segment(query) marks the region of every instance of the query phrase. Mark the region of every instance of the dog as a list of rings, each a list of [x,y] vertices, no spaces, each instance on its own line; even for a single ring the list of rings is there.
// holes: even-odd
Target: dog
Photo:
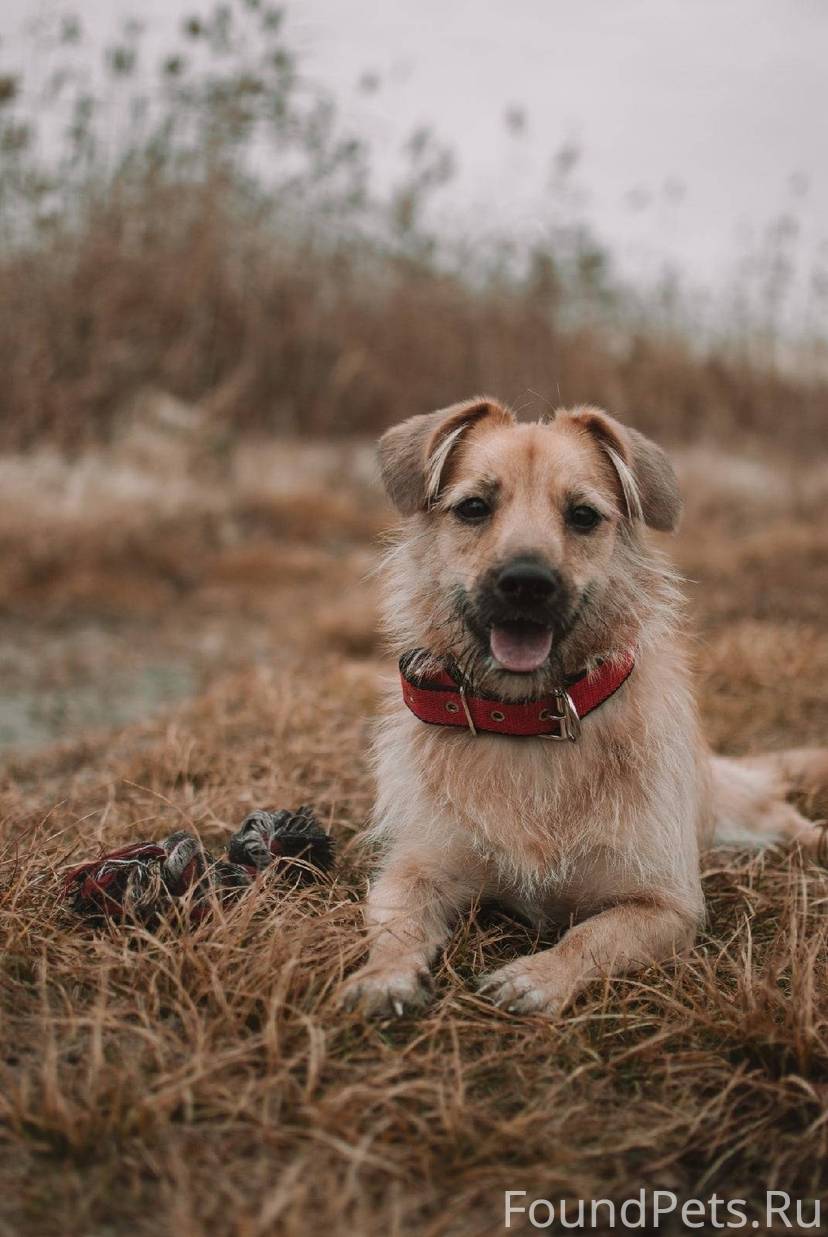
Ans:
[[[345,1001],[372,1015],[393,1016],[424,1007],[430,996],[429,969],[459,916],[480,900],[495,899],[536,924],[559,923],[566,929],[558,944],[502,966],[479,980],[480,991],[511,1012],[558,1016],[595,977],[622,975],[671,958],[692,946],[704,914],[699,855],[715,843],[817,845],[822,832],[788,800],[793,791],[828,787],[828,749],[805,749],[761,757],[728,760],[711,756],[700,730],[677,577],[646,531],[672,532],[682,503],[674,470],[661,447],[599,409],[583,406],[526,424],[495,399],[481,397],[402,422],[381,437],[379,452],[384,486],[404,522],[384,566],[384,619],[402,671],[377,732],[374,751],[378,791],[370,836],[383,847],[382,864],[367,899],[369,961],[345,983]]]

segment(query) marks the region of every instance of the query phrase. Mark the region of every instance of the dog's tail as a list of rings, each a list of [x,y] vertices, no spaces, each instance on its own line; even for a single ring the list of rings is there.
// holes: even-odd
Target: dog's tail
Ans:
[[[794,842],[809,849],[817,849],[826,835],[823,827],[828,813],[828,748],[799,748],[780,752],[739,758],[712,757],[713,800],[715,827],[714,844],[748,846],[752,847]]]

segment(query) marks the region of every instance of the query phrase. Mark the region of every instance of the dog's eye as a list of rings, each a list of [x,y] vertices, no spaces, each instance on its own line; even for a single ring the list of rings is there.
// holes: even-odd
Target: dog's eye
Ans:
[[[470,497],[463,500],[453,508],[454,514],[463,521],[472,523],[479,522],[487,518],[491,513],[491,507],[487,501],[479,497]]]
[[[596,527],[602,518],[599,512],[587,505],[577,505],[570,508],[567,514],[567,518],[571,527],[580,532],[588,532]]]

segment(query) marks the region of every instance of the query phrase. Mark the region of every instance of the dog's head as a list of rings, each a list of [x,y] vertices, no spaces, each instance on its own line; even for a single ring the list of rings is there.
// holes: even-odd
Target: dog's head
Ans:
[[[388,621],[403,643],[414,642],[455,657],[473,676],[512,689],[533,691],[575,666],[635,640],[648,586],[640,533],[642,524],[664,531],[675,529],[681,507],[675,474],[664,452],[649,440],[595,408],[564,411],[543,423],[519,424],[509,410],[491,399],[480,398],[407,421],[385,433],[379,445],[382,474],[391,501],[408,520],[403,535],[402,553],[394,555]]]

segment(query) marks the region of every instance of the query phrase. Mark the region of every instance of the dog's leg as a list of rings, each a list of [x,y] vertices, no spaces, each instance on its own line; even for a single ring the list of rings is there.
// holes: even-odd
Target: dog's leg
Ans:
[[[370,953],[368,962],[346,982],[343,994],[346,1005],[377,1015],[402,1015],[406,1009],[422,1008],[430,996],[429,966],[448,937],[453,920],[472,903],[475,890],[472,878],[474,866],[452,865],[445,852],[436,856],[407,850],[390,854],[383,871],[369,892],[366,908],[366,923],[369,931]]]
[[[478,987],[497,1004],[515,1012],[554,1015],[562,1011],[589,981],[600,976],[634,972],[653,962],[666,959],[692,945],[698,921],[693,915],[660,904],[628,901],[614,906],[573,927],[558,945],[533,955],[522,957],[482,978]]]

